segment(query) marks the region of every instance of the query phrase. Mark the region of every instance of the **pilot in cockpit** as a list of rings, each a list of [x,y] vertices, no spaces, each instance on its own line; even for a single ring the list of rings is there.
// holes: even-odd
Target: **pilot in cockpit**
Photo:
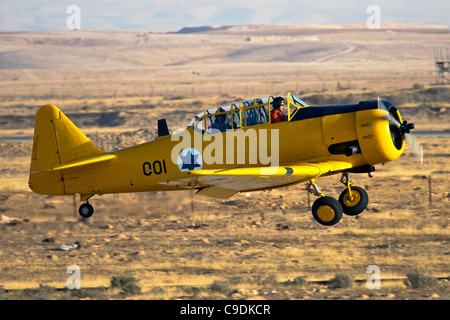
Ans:
[[[287,117],[282,111],[284,104],[284,98],[282,97],[275,97],[273,101],[273,109],[271,112],[271,122],[274,123],[288,120]]]
[[[227,118],[227,114],[220,114],[215,116],[215,121],[213,125],[211,127],[212,129],[216,129],[222,132],[224,132],[228,129],[231,129],[231,126],[227,123],[226,122]]]

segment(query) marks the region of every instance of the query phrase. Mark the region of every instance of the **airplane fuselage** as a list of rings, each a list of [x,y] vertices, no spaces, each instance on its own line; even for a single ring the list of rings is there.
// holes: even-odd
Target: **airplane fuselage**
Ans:
[[[266,144],[277,143],[279,155],[278,162],[286,166],[301,162],[347,161],[355,168],[394,160],[402,153],[404,145],[398,149],[392,145],[388,120],[389,112],[384,109],[378,109],[373,101],[371,107],[358,105],[335,107],[309,107],[308,114],[299,114],[290,121],[252,126],[215,134],[215,138],[208,138],[191,128],[185,129],[191,138],[191,147],[201,151],[203,157],[219,134],[223,143],[208,150],[218,153],[223,152],[221,157],[213,156],[215,162],[208,164],[204,159],[201,165],[201,169],[230,169],[243,166],[251,167],[270,166],[270,164],[262,163],[259,157],[250,160],[249,151],[253,143],[260,146],[261,142]],[[153,141],[114,152],[115,159],[105,164],[92,166],[90,170],[82,174],[66,172],[63,173],[66,194],[79,193],[86,196],[96,194],[174,190],[181,190],[191,187],[183,185],[164,184],[165,179],[180,173],[180,166],[172,160],[172,150],[183,142],[176,134],[157,138]],[[246,156],[244,163],[238,161],[238,142],[242,148],[243,139],[239,140],[239,134],[245,137],[244,151]],[[234,161],[226,162],[227,144],[233,143]],[[354,144],[359,148],[356,153],[349,156],[345,154],[346,149]],[[250,141],[255,135],[245,134],[250,131],[256,133],[256,141]],[[278,141],[272,141],[277,130]],[[268,146],[266,150],[270,151],[272,147]],[[260,133],[265,131],[263,138]],[[193,188],[200,188],[196,184]],[[234,142],[229,139],[230,135]],[[258,148],[253,149],[258,152]]]

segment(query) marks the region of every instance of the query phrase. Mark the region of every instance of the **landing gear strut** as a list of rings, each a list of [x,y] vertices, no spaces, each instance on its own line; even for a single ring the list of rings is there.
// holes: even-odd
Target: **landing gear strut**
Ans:
[[[94,209],[92,205],[87,201],[79,207],[79,213],[82,218],[87,218],[91,217],[94,212]]]

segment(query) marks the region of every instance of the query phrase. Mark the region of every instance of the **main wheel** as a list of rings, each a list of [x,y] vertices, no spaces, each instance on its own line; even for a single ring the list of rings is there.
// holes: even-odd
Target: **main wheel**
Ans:
[[[339,222],[342,217],[343,209],[339,202],[335,199],[331,197],[326,196],[317,199],[314,203],[312,207],[312,213],[315,220],[319,223],[323,225],[330,226],[335,224]]]
[[[367,207],[369,201],[367,192],[363,188],[355,186],[351,186],[351,191],[352,197],[350,198],[348,189],[344,190],[341,194],[339,198],[339,202],[343,208],[343,212],[348,215],[357,215],[364,211]]]
[[[93,206],[88,203],[83,203],[79,208],[79,212],[80,216],[84,218],[88,218],[91,217],[94,212]]]

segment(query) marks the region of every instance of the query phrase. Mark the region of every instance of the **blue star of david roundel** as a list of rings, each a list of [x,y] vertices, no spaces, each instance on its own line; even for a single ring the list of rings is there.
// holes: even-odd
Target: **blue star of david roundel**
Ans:
[[[199,151],[193,148],[188,148],[190,149],[184,149],[180,154],[178,157],[178,166],[179,168],[182,172],[192,170],[197,170],[202,168],[202,157]]]

